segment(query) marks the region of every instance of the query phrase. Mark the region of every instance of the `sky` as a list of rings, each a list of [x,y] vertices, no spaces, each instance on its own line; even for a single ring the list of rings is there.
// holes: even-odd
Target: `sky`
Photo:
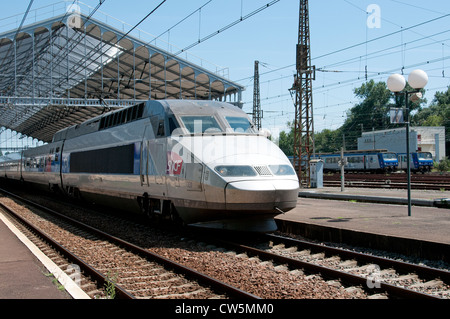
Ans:
[[[262,125],[276,137],[283,130],[287,130],[287,123],[294,120],[294,102],[288,90],[292,87],[295,71],[295,54],[298,38],[299,0],[165,0],[126,0],[104,0],[93,16],[127,32],[159,5],[162,5],[132,31],[148,41],[158,37],[156,44],[162,48],[174,53],[235,22],[233,26],[190,48],[186,57],[212,71],[219,70],[221,74],[246,87],[242,97],[244,111],[251,114],[253,106],[254,61],[259,60],[261,106],[264,114]],[[347,111],[360,101],[354,94],[354,89],[360,87],[366,80],[385,81],[391,73],[404,73],[405,79],[413,69],[423,69],[429,76],[425,97],[430,105],[436,91],[446,91],[450,83],[450,2],[446,0],[355,0],[310,0],[309,5],[309,16],[312,65],[316,67],[316,76],[313,82],[313,99],[314,131],[319,132],[325,129],[337,129],[345,122]],[[2,10],[0,14],[0,32],[11,30],[19,26],[30,0],[17,0],[2,3]],[[43,18],[63,13],[74,1],[34,0],[25,25]],[[98,0],[76,1],[82,12],[88,14],[99,4]]]

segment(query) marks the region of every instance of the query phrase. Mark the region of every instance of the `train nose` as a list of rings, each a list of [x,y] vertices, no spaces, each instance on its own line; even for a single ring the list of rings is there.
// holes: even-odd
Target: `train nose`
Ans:
[[[248,181],[240,181],[230,182],[225,189],[225,194],[226,208],[230,210],[236,210],[265,211],[278,214],[281,211],[285,212],[295,207],[297,202],[299,188],[299,184],[297,180],[289,180],[283,180]]]

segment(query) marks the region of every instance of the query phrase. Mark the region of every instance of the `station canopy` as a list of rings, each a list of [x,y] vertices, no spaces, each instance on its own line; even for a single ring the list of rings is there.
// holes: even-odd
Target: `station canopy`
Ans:
[[[241,107],[241,96],[243,87],[226,79],[226,77],[188,61],[99,21],[80,13],[77,20],[73,20],[65,14],[0,34],[0,126],[44,142],[50,142],[55,132],[59,130],[111,110],[135,104],[143,100],[155,99],[201,99],[226,101]]]

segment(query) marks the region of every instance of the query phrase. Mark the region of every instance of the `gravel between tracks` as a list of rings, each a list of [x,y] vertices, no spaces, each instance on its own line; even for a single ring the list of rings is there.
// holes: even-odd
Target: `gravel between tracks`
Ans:
[[[154,249],[155,252],[162,254],[183,264],[198,270],[218,279],[238,287],[243,290],[264,298],[281,299],[302,299],[306,298],[319,299],[328,299],[343,298],[347,299],[356,298],[365,298],[365,295],[360,292],[353,294],[349,293],[342,287],[335,287],[330,285],[317,275],[308,276],[298,271],[290,271],[282,265],[275,265],[270,262],[262,262],[256,258],[249,258],[245,255],[237,255],[233,252],[207,251],[212,248],[190,246],[190,248],[174,248]]]
[[[66,208],[65,212],[93,226],[139,245],[163,256],[239,288],[262,298],[281,299],[344,299],[367,298],[366,294],[360,289],[354,289],[347,291],[341,286],[329,283],[317,275],[308,275],[296,270],[291,271],[282,265],[275,265],[270,262],[262,262],[256,258],[249,258],[244,255],[236,256],[234,252],[221,251],[201,243],[177,236],[166,236],[160,232],[146,226],[121,219],[108,218],[103,215],[94,214],[77,208]],[[18,209],[23,213],[33,217],[43,230],[47,227],[54,228],[41,217],[37,217],[30,213],[28,209],[10,199],[2,197],[1,201],[14,209]],[[84,249],[79,240],[79,236],[75,236],[66,230],[59,229],[55,231],[60,234],[61,240],[78,242],[79,249]],[[109,256],[98,253],[92,256],[95,264],[95,257],[103,261],[108,260]],[[111,268],[115,267],[118,261],[114,259],[108,261]],[[50,204],[41,200],[41,204],[48,206]]]

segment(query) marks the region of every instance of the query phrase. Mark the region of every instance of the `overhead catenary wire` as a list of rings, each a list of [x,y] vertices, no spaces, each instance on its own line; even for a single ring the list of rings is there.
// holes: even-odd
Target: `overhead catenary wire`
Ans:
[[[199,12],[206,6],[214,0],[209,0],[204,4],[191,13],[186,16],[166,30],[154,38],[153,38],[151,42],[155,41],[163,35],[169,32],[176,27],[198,12]]]
[[[450,13],[448,13],[435,18],[424,21],[396,31],[365,41],[354,44],[343,48],[328,52],[318,56],[312,57],[312,60],[316,61],[317,60],[339,53],[364,45],[368,43],[374,42],[397,34],[401,32],[407,31],[439,20],[450,16]],[[279,71],[286,69],[292,69],[297,64],[293,63],[295,64],[290,64],[285,66],[279,67],[279,68],[261,73],[260,76]],[[252,78],[253,76],[242,78],[236,81],[238,82]]]
[[[182,49],[174,54],[176,56],[182,53],[203,42],[223,32],[232,27],[245,20],[266,9],[270,7],[276,3],[280,1],[281,0],[274,0],[244,16],[241,16],[241,18],[236,20],[222,28],[200,39],[200,38],[196,41]]]
[[[363,80],[359,77],[358,78],[354,78],[336,82],[320,86],[316,88],[315,93],[321,93],[323,89],[328,89],[335,86],[340,86],[344,84],[354,84]],[[445,56],[445,57],[434,59],[435,60],[424,61],[406,66],[404,68],[409,69],[421,66],[428,65],[450,59],[450,56]],[[368,76],[369,79],[374,78],[380,75],[389,74],[393,72],[397,71],[397,69],[391,69],[389,70],[380,71],[376,72],[373,72],[373,74]],[[273,99],[280,97],[285,97],[291,95],[288,93],[282,94],[264,98],[261,98],[261,101]],[[243,103],[245,104],[252,103],[249,101]]]

